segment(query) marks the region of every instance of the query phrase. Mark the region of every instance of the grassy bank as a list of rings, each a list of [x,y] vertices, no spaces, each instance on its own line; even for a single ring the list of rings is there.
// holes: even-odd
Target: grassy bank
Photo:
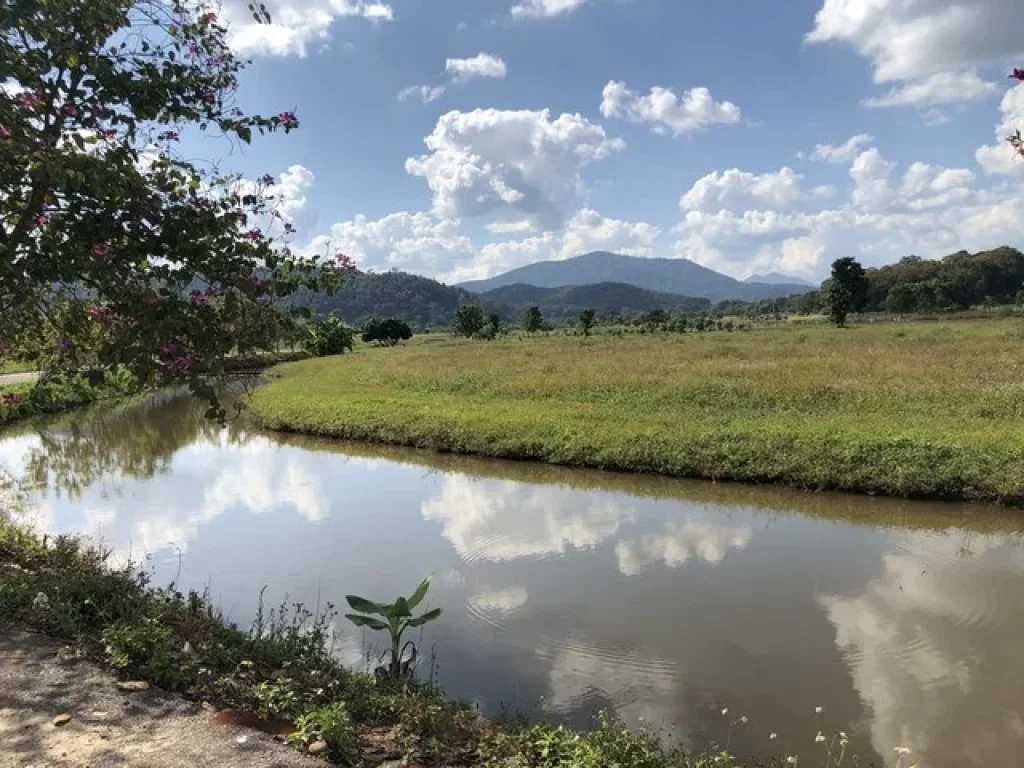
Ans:
[[[55,376],[35,383],[0,386],[0,426],[19,420],[44,414],[61,412],[92,403],[123,397],[139,390],[134,378],[127,370],[119,369],[91,377],[84,374]]]
[[[414,683],[399,684],[341,667],[330,652],[334,613],[312,616],[298,605],[264,612],[249,632],[228,625],[203,596],[150,587],[142,570],[110,566],[107,553],[78,538],[41,539],[9,519],[0,517],[0,617],[24,622],[48,634],[73,641],[82,653],[104,661],[126,678],[140,679],[229,710],[257,714],[267,729],[290,734],[289,741],[299,747],[324,740],[328,757],[344,765],[374,765],[385,759],[405,759],[409,765],[522,767],[526,768],[694,768],[734,766],[736,761],[723,754],[695,757],[665,750],[648,734],[629,731],[603,719],[592,733],[583,734],[544,724],[494,724],[478,716],[469,707],[447,700],[435,687]]]
[[[1024,324],[1018,319],[904,324],[882,323],[842,330],[825,327],[787,328],[730,333],[585,338],[558,336],[471,343],[429,341],[388,350],[364,349],[342,357],[311,360],[272,369],[269,383],[255,392],[252,403],[256,415],[268,428],[490,456],[671,475],[782,484],[809,489],[830,489],[894,496],[1023,503],[1024,492]]]

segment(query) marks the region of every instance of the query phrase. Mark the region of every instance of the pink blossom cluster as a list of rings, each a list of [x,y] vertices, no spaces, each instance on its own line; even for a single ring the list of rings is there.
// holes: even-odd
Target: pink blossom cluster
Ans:
[[[195,358],[177,341],[171,341],[159,348],[158,355],[159,363],[167,373],[173,376],[184,376],[191,372],[195,364]]]
[[[105,323],[115,321],[118,316],[116,312],[109,307],[101,306],[94,306],[89,311],[89,317],[95,321]]]

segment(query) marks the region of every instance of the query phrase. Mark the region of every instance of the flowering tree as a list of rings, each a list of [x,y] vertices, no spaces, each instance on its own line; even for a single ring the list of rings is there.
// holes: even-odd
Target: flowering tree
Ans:
[[[230,141],[249,143],[255,134],[293,131],[299,124],[293,111],[267,117],[243,114],[233,103],[244,63],[233,55],[217,15],[194,0],[4,0],[0,10],[0,114],[0,360],[16,343],[33,347],[48,370],[124,365],[145,383],[187,378],[195,391],[216,402],[202,375],[221,372],[225,355],[248,345],[252,317],[285,316],[276,307],[299,287],[331,290],[350,263],[297,258],[285,244],[294,227],[275,210],[271,175],[253,183],[186,160],[177,149],[183,132],[220,135]],[[264,6],[249,7],[260,22],[271,21]]]

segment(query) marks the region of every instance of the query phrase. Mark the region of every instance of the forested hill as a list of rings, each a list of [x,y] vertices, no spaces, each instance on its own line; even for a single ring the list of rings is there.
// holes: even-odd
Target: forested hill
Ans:
[[[478,295],[483,304],[500,307],[500,315],[513,314],[512,320],[517,320],[519,314],[529,306],[538,306],[546,319],[555,323],[576,319],[584,309],[593,309],[601,318],[616,314],[627,317],[659,309],[675,314],[703,313],[712,310],[711,300],[651,291],[620,283],[607,282],[590,285],[543,288],[523,284],[506,286]]]
[[[353,274],[334,296],[301,294],[298,303],[304,304],[321,314],[333,314],[353,325],[360,325],[372,315],[399,317],[417,329],[448,327],[459,304],[476,302],[488,313],[497,312],[505,323],[515,323],[528,306],[539,306],[546,319],[555,322],[575,320],[584,309],[593,309],[601,316],[619,314],[628,317],[659,309],[675,313],[693,313],[710,311],[711,304],[709,300],[649,291],[624,284],[608,283],[560,288],[542,288],[526,285],[509,286],[481,295],[472,294],[459,287],[447,286],[425,277],[399,272]]]
[[[382,273],[356,273],[348,278],[343,286],[334,296],[302,294],[297,302],[307,305],[320,314],[333,314],[350,324],[357,326],[373,315],[396,317],[406,321],[416,329],[448,327],[460,303],[477,301],[476,297],[459,288],[445,285],[426,277],[395,271]]]

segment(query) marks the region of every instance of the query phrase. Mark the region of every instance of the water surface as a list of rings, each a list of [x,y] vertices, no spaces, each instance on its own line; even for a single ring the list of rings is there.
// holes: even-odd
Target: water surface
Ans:
[[[147,558],[156,580],[209,591],[216,603],[241,625],[252,620],[261,586],[273,602],[284,598],[322,607],[352,592],[382,599],[409,592],[426,573],[436,577],[427,603],[445,610],[422,640],[437,653],[437,673],[446,690],[492,714],[514,711],[585,726],[599,709],[610,709],[631,724],[645,724],[694,749],[726,742],[741,755],[801,754],[801,765],[821,764],[816,732],[848,731],[862,763],[895,764],[894,748],[906,745],[921,768],[1020,766],[1024,751],[1024,610],[1024,518],[1012,511],[965,505],[916,503],[581,471],[271,435],[208,424],[186,398],[164,396],[145,403],[24,426],[0,434],[0,466],[22,489],[18,505],[41,531],[100,535],[121,558]],[[338,620],[339,651],[358,664],[372,638],[353,630]]]

